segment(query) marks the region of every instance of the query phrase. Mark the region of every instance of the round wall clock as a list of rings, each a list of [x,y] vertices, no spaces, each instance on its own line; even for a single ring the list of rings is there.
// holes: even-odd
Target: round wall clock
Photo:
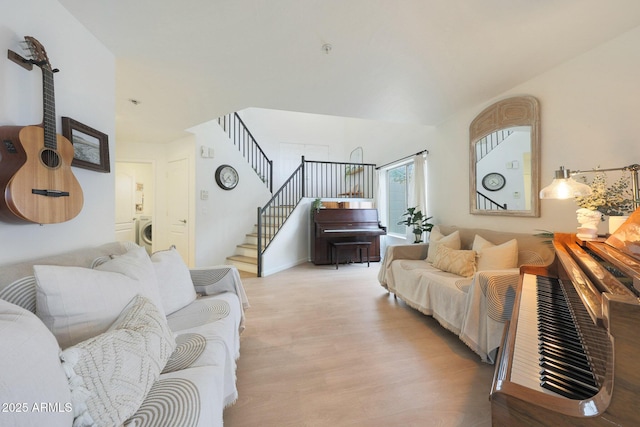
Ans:
[[[222,165],[217,168],[215,174],[215,178],[216,182],[222,189],[227,190],[232,190],[238,184],[239,178],[238,172],[232,166],[228,165]]]
[[[496,172],[492,172],[484,176],[482,180],[482,184],[485,189],[489,191],[497,191],[501,189],[505,186],[506,181],[505,177],[501,174]]]

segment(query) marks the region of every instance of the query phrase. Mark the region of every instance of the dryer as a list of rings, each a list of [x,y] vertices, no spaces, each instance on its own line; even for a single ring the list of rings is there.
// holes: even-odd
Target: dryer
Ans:
[[[141,216],[138,220],[138,226],[137,241],[138,245],[143,246],[150,255],[152,252],[152,232],[153,226],[152,217],[148,216]]]

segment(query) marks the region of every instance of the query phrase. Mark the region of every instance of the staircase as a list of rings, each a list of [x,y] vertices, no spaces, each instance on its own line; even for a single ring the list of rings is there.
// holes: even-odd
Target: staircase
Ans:
[[[227,257],[227,262],[235,267],[239,270],[258,275],[258,226],[256,223],[250,232],[245,235],[244,241],[236,246],[235,253],[231,256]],[[269,208],[269,213],[263,216],[261,225],[263,237],[261,247],[265,248],[270,242],[291,212],[295,208],[291,206],[273,206]]]
[[[483,157],[487,156],[490,152],[496,148],[513,133],[513,130],[507,129],[496,131],[486,136],[481,139],[475,144],[476,150],[476,162],[479,162]]]
[[[227,262],[235,266],[240,270],[262,276],[262,257],[265,251],[291,213],[303,198],[331,198],[344,197],[373,198],[374,180],[376,173],[374,164],[334,162],[306,161],[303,156],[298,167],[277,191],[273,194],[273,162],[269,160],[237,113],[233,113],[219,118],[218,122],[238,150],[248,162],[273,195],[264,207],[257,207],[257,221],[250,233],[246,234],[243,242],[236,246],[234,255],[227,257]]]

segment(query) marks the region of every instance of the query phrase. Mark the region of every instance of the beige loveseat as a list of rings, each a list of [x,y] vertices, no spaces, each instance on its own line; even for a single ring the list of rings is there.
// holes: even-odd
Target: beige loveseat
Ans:
[[[228,266],[189,270],[175,249],[156,252],[150,257],[144,249],[132,243],[113,243],[0,267],[0,342],[2,363],[0,376],[1,426],[22,426],[73,427],[95,425],[137,427],[180,427],[223,426],[223,408],[237,399],[235,374],[245,310],[248,304],[237,269]]]
[[[400,245],[387,247],[378,277],[380,284],[415,309],[438,320],[440,324],[454,333],[486,362],[494,363],[504,327],[504,322],[510,318],[519,275],[519,267],[523,265],[548,265],[553,261],[554,252],[547,239],[535,235],[441,225],[437,225],[431,231],[429,244]]]

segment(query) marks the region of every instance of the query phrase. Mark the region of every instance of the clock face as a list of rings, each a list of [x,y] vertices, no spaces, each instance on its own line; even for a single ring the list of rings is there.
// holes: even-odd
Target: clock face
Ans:
[[[232,166],[228,165],[222,165],[217,168],[215,175],[215,179],[217,184],[222,188],[226,190],[230,190],[236,187],[239,180],[239,176],[236,170]]]
[[[506,181],[504,176],[500,173],[492,172],[494,173],[489,173],[483,177],[482,182],[483,187],[487,190],[492,191],[497,191],[501,189],[505,186]]]

